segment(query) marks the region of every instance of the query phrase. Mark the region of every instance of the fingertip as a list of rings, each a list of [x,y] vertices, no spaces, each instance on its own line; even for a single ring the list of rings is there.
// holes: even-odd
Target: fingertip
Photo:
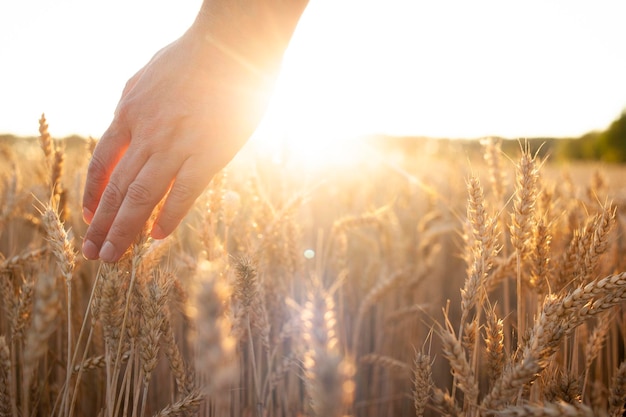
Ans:
[[[101,248],[99,253],[99,257],[102,261],[107,262],[114,262],[118,260],[119,256],[115,247],[110,241],[106,241]]]
[[[169,234],[168,232],[167,234],[159,224],[155,224],[152,229],[151,232],[151,236],[153,239],[160,240],[166,238]]]
[[[89,260],[94,260],[98,259],[99,250],[95,243],[90,240],[85,240],[83,243],[82,248],[82,252],[84,257]]]

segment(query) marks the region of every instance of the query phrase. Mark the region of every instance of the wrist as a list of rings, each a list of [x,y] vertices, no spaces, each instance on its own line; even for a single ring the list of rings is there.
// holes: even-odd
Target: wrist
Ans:
[[[205,0],[199,13],[189,32],[192,38],[196,39],[203,46],[217,49],[229,58],[237,61],[243,65],[264,72],[274,72],[280,65],[284,52],[287,47],[301,14],[309,0]]]

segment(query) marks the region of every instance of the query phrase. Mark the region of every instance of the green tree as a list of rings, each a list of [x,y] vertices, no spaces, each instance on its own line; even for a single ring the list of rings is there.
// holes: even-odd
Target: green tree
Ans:
[[[601,133],[598,139],[598,149],[602,160],[609,162],[626,162],[626,110],[624,110],[619,118],[612,122],[608,129]]]
[[[590,132],[578,138],[572,139],[561,139],[557,141],[556,152],[557,157],[566,160],[579,160],[600,159],[600,151],[598,143],[599,132]]]

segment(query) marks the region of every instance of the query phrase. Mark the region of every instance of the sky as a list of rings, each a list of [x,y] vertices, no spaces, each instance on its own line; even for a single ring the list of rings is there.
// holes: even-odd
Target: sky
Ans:
[[[273,101],[257,136],[287,136],[306,139],[328,140],[368,133],[446,137],[570,137],[605,128],[626,109],[626,24],[626,2],[619,0],[537,0],[515,1],[491,0],[311,0],[288,50]],[[38,116],[45,111],[53,137],[60,137],[74,133],[99,137],[108,125],[126,80],[145,64],[156,51],[180,35],[194,19],[202,0],[24,0],[0,2],[0,132],[36,136]]]

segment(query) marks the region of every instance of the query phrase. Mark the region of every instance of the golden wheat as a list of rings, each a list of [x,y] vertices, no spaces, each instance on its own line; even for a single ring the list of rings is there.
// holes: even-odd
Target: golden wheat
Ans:
[[[216,176],[174,236],[158,243],[147,236],[152,220],[118,263],[89,262],[76,255],[76,241],[86,229],[77,217],[85,162],[96,141],[76,145],[53,138],[42,114],[38,137],[21,159],[10,147],[0,152],[6,170],[0,172],[0,383],[0,417],[36,416],[304,416],[621,416],[626,402],[626,365],[623,357],[626,290],[624,178],[622,168],[573,167],[564,172],[523,143],[518,155],[504,156],[499,140],[484,140],[482,158],[470,158],[471,171],[453,162],[465,156],[462,146],[448,145],[443,154],[394,154],[394,148],[359,162],[359,166],[311,176],[303,175],[294,164],[239,157],[225,171]]]

